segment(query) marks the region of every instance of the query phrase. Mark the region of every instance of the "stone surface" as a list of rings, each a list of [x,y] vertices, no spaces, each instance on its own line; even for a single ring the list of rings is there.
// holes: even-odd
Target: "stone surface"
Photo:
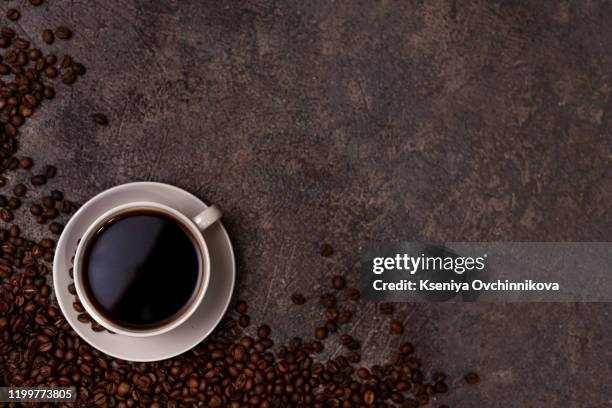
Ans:
[[[100,0],[96,1],[47,1],[38,9],[21,2],[20,29],[39,45],[41,29],[64,24],[74,29],[74,38],[51,49],[67,50],[88,67],[86,76],[70,89],[58,87],[58,98],[35,114],[21,132],[22,153],[57,166],[61,172],[54,182],[80,203],[108,187],[129,181],[152,180],[176,184],[225,209],[224,221],[234,239],[239,269],[238,296],[249,301],[253,323],[271,322],[276,340],[311,334],[322,316],[315,299],[328,288],[332,274],[346,274],[355,285],[360,247],[371,240],[536,240],[609,241],[612,224],[611,126],[612,4],[608,1],[472,1],[286,2],[262,0],[222,2],[193,0],[169,1]],[[429,371],[441,368],[450,374],[451,392],[441,400],[454,407],[602,407],[611,405],[612,311],[608,304],[422,305],[403,305],[398,314],[408,328],[402,338],[413,340]],[[361,303],[349,331],[363,341],[365,364],[384,363],[401,339],[388,334],[388,321],[376,313],[374,304]],[[478,386],[466,386],[461,377],[470,369],[479,372],[483,381]],[[89,114],[99,111],[109,115],[110,126],[96,127]],[[310,298],[305,306],[293,306],[288,296],[297,290]],[[320,258],[317,247],[327,241],[336,249],[332,258]],[[334,339],[328,341],[328,353],[340,354]],[[30,233],[39,234],[44,230],[32,224]]]

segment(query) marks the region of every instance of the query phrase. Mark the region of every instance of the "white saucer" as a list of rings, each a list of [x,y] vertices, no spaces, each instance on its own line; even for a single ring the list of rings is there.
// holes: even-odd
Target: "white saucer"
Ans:
[[[235,263],[233,249],[228,234],[220,221],[208,228],[203,234],[210,251],[211,263],[211,276],[208,289],[202,303],[196,312],[185,322],[177,328],[167,333],[150,337],[133,337],[105,332],[94,332],[89,325],[79,322],[77,318],[78,314],[72,307],[74,296],[68,292],[68,287],[72,280],[69,275],[70,261],[76,249],[77,241],[92,222],[109,209],[125,203],[136,201],[153,201],[173,207],[191,218],[208,207],[200,199],[177,187],[165,184],[152,182],[135,182],[114,187],[99,194],[91,199],[76,212],[66,226],[57,245],[53,270],[54,289],[59,304],[64,316],[81,338],[97,349],[111,356],[130,361],[154,361],[166,359],[180,354],[192,348],[208,336],[222,318],[229,304],[235,283]]]

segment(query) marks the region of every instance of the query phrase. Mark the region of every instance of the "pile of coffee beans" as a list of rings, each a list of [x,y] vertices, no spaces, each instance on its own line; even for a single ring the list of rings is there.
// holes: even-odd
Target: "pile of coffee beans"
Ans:
[[[58,77],[68,86],[85,73],[85,68],[68,55],[58,58],[53,54],[45,54],[9,27],[0,28],[0,47],[6,50],[0,57],[0,219],[6,224],[0,230],[0,384],[15,386],[77,386],[77,407],[183,407],[196,405],[210,407],[381,407],[396,406],[405,408],[434,405],[440,395],[447,391],[446,374],[438,372],[427,379],[413,345],[405,342],[387,364],[361,367],[361,341],[342,329],[350,320],[361,294],[357,288],[348,287],[343,276],[333,276],[327,293],[308,297],[297,292],[290,297],[296,306],[307,304],[310,298],[317,299],[325,317],[311,338],[293,338],[285,344],[275,344],[270,326],[264,324],[257,328],[255,337],[242,331],[251,325],[247,302],[239,300],[211,336],[192,350],[172,359],[151,363],[133,363],[109,357],[83,342],[63,317],[52,296],[50,269],[54,254],[55,240],[47,237],[37,242],[24,236],[14,213],[26,198],[29,202],[29,212],[39,224],[47,224],[51,234],[60,234],[64,226],[59,220],[78,208],[60,190],[44,191],[43,185],[58,172],[52,165],[34,172],[34,159],[17,156],[19,129],[43,101],[55,98],[55,88],[47,83]],[[68,27],[42,30],[41,41],[47,44],[74,37]],[[343,354],[329,359],[319,358],[324,346],[321,341],[333,337],[343,348]],[[379,312],[390,319],[390,332],[399,335],[404,331],[401,321],[394,318],[395,309],[392,304],[382,304]],[[89,324],[95,332],[102,330],[84,311],[76,298],[74,306],[82,323]],[[319,254],[330,258],[335,252],[330,244],[322,244]],[[107,125],[109,120],[104,114],[92,114],[94,124]],[[13,22],[24,14],[12,8],[6,15]],[[475,372],[465,376],[466,383],[475,384],[479,379]],[[9,186],[5,176],[13,171],[11,179],[26,179]],[[40,5],[44,0],[29,0],[32,5]]]

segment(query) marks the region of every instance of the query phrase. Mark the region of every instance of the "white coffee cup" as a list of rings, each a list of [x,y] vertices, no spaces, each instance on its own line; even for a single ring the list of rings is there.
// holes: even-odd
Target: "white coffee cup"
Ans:
[[[210,257],[208,247],[201,232],[208,228],[221,218],[221,212],[214,204],[191,219],[171,207],[153,202],[141,202],[129,203],[113,208],[102,215],[87,228],[78,245],[74,261],[74,282],[77,294],[84,308],[91,318],[105,328],[115,333],[131,336],[142,337],[158,335],[170,331],[186,321],[196,310],[204,298],[210,278]],[[135,329],[122,326],[108,319],[96,310],[84,287],[83,268],[84,256],[89,243],[103,226],[113,219],[123,214],[135,211],[136,210],[147,210],[164,214],[169,216],[184,227],[190,234],[196,243],[202,261],[201,266],[199,284],[189,304],[172,320],[162,325],[144,329]]]

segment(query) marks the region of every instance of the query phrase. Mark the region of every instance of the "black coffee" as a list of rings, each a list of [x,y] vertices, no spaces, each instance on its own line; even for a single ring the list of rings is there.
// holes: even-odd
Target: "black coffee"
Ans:
[[[85,249],[82,274],[85,290],[90,300],[99,312],[108,319],[119,325],[137,329],[145,329],[165,324],[181,313],[192,300],[201,282],[202,259],[198,246],[190,233],[175,219],[162,213],[151,210],[138,210],[123,214],[109,221],[98,230]]]

